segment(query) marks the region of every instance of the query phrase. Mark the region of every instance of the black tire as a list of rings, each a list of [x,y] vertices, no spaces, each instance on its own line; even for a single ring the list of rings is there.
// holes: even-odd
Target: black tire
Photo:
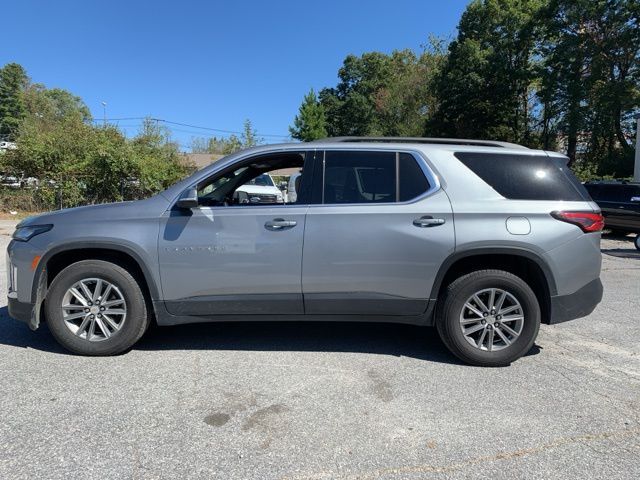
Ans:
[[[83,260],[68,266],[57,275],[50,286],[45,302],[45,309],[48,326],[52,334],[62,346],[73,353],[92,356],[105,356],[119,354],[129,349],[142,337],[150,322],[147,306],[143,293],[136,279],[126,270],[120,266],[106,261],[98,260]],[[65,293],[77,282],[87,278],[98,278],[106,281],[117,287],[121,293],[126,303],[126,317],[121,328],[113,333],[110,337],[100,341],[90,341],[75,335],[66,325],[64,320],[61,306]]]
[[[635,239],[634,242],[635,247],[640,251],[640,234],[638,234]]]
[[[445,297],[439,304],[436,315],[436,326],[441,338],[450,351],[462,361],[471,365],[493,367],[506,366],[526,354],[532,347],[537,336],[541,318],[540,307],[536,296],[528,284],[518,277],[508,272],[499,270],[482,270],[473,272],[458,278],[447,287]],[[515,297],[523,308],[524,320],[520,336],[510,345],[496,351],[481,350],[467,341],[461,329],[460,318],[465,303],[474,293],[491,288],[498,288],[509,293]]]

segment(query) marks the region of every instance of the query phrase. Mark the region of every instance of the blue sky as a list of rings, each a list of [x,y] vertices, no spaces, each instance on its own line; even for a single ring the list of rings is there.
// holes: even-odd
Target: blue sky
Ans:
[[[338,69],[346,55],[376,50],[385,52],[405,48],[419,50],[431,34],[451,37],[468,0],[325,1],[321,2],[291,1],[254,2],[246,1],[120,1],[19,0],[3,5],[0,33],[0,65],[16,61],[26,68],[33,81],[70,90],[84,99],[96,118],[102,118],[102,101],[107,102],[107,118],[150,116],[178,122],[227,130],[241,130],[244,118],[249,118],[260,133],[286,135],[303,96],[310,89],[336,85]],[[200,131],[205,137],[214,133],[176,125],[174,135],[185,147]],[[120,121],[119,125],[130,134],[135,132],[137,121]],[[278,141],[276,137],[264,137],[268,141]]]

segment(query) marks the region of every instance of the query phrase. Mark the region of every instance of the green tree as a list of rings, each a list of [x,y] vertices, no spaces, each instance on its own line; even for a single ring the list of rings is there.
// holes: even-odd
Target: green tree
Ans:
[[[245,119],[243,126],[243,131],[240,138],[241,146],[243,148],[247,148],[255,146],[264,143],[263,139],[259,137],[257,132],[254,128],[251,121],[249,119]]]
[[[389,55],[378,52],[368,52],[359,57],[348,55],[338,73],[340,81],[335,88],[325,88],[320,91],[319,100],[325,111],[327,133],[331,136],[351,135],[364,136],[387,135],[418,136],[423,133],[426,121],[435,109],[437,102],[430,87],[444,57],[442,49],[443,41],[433,38],[419,55],[408,49],[393,52]]]
[[[122,173],[121,179],[127,175],[131,181],[127,182],[138,186],[138,191],[144,196],[155,193],[168,187],[188,174],[192,167],[183,163],[178,144],[172,140],[170,130],[155,120],[149,118],[144,120],[141,128],[138,134],[131,142],[133,157],[135,161],[132,172],[128,174]]]
[[[536,120],[534,107],[536,74],[535,55],[536,40],[535,19],[540,9],[544,4],[544,0],[473,0],[463,14],[458,27],[458,37],[450,44],[448,57],[434,84],[439,102],[438,109],[428,127],[427,133],[458,137],[492,138],[518,142],[534,146],[537,142],[533,135],[533,128]]]
[[[386,86],[376,91],[374,98],[377,122],[383,135],[417,137],[424,133],[426,123],[436,109],[438,100],[434,93],[432,86],[435,76],[440,69],[445,57],[445,42],[435,37],[431,37],[419,56],[409,49],[393,53],[390,58],[391,66],[391,77]]]
[[[353,135],[363,136],[370,135],[378,135],[382,133],[375,114],[374,93],[388,85],[391,72],[389,57],[382,52],[368,52],[359,57],[348,55],[338,73],[340,81],[335,88],[325,88],[320,91],[320,100],[325,110],[327,121],[327,131],[330,136]]]
[[[86,122],[92,119],[90,111],[82,99],[65,90],[57,88],[47,89],[43,84],[29,84],[24,92],[24,102],[27,116],[34,116],[51,121],[73,115],[77,116],[82,120]]]
[[[226,138],[222,137],[213,137],[207,138],[197,137],[192,139],[190,147],[192,153],[205,153],[221,155],[227,155],[242,149],[243,145],[241,138],[234,134],[233,134]]]
[[[545,109],[544,117],[550,127],[544,136],[561,136],[571,162],[579,161],[583,166],[600,174],[630,175],[632,169],[633,147],[631,141],[633,134],[632,115],[640,106],[640,5],[636,0],[550,0],[548,6],[540,12],[539,24],[543,34],[540,50],[543,59],[541,77],[541,95]]]
[[[243,126],[243,130],[240,135],[232,134],[228,138],[220,137],[201,138],[201,137],[192,138],[190,147],[193,153],[205,153],[227,155],[243,149],[255,146],[264,143],[264,139],[260,138],[257,132],[253,127],[252,123],[249,119],[245,119]]]
[[[146,120],[137,136],[130,141],[115,125],[95,126],[86,122],[78,115],[67,115],[52,121],[39,117],[27,117],[21,126],[17,140],[17,149],[8,151],[6,165],[11,165],[11,173],[35,177],[40,180],[40,187],[35,194],[41,198],[47,208],[65,207],[148,196],[166,188],[189,173],[189,166],[183,164],[177,144],[171,140],[168,130],[151,119]]]
[[[201,137],[192,137],[190,143],[190,149],[191,153],[197,154],[208,153],[216,153],[214,152],[210,152],[209,149],[210,141],[214,139],[209,139]]]
[[[324,107],[320,103],[313,89],[311,89],[305,96],[302,105],[300,106],[299,113],[294,119],[294,125],[288,128],[292,137],[305,142],[311,141],[327,137],[326,123],[326,119],[324,111]]]
[[[19,127],[25,115],[25,107],[23,94],[29,80],[23,67],[16,63],[9,63],[0,69],[0,136],[5,137],[10,140],[14,140],[17,135]]]
[[[226,155],[237,152],[243,148],[243,142],[237,135],[233,134],[228,138],[224,139],[220,139],[218,142],[219,153]]]

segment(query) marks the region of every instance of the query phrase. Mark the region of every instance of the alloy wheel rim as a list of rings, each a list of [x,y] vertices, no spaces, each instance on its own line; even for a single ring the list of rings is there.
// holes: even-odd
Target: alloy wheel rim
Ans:
[[[63,320],[68,329],[75,335],[89,341],[94,342],[105,341],[122,329],[127,316],[127,306],[123,294],[117,286],[101,278],[87,278],[74,283],[64,294],[61,306]]]
[[[497,288],[479,290],[467,299],[460,314],[460,327],[466,341],[477,349],[485,351],[499,351],[512,345],[521,335],[525,321],[523,307],[515,296],[507,291]]]

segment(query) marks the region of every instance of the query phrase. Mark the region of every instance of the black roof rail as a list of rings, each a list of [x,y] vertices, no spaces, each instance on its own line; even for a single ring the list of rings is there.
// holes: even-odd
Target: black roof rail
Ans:
[[[480,146],[525,149],[529,148],[518,144],[498,141],[465,139],[441,138],[417,137],[376,137],[354,136],[344,136],[342,137],[330,137],[323,139],[316,140],[310,143],[318,142],[335,143],[362,143],[367,142],[390,143],[418,143],[425,144],[448,145]]]

